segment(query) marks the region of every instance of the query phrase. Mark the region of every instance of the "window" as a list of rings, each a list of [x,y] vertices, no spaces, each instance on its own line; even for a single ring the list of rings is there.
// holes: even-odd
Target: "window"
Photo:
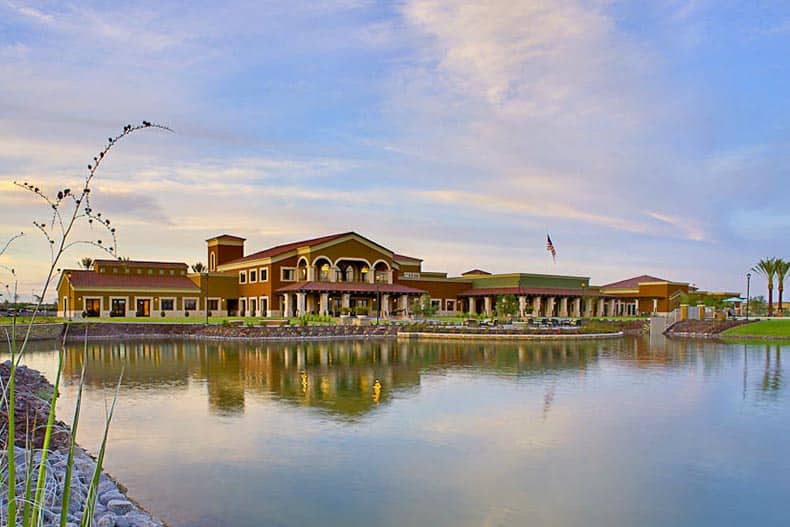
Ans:
[[[257,282],[257,271],[255,270],[250,270],[249,273],[249,282],[252,283]]]
[[[432,307],[437,310],[440,310],[441,308],[441,301],[437,299],[432,299],[431,302]]]
[[[175,271],[174,270],[170,270],[170,275],[175,275]]]
[[[404,272],[403,274],[403,278],[406,279],[419,279],[420,277],[420,273],[412,272]]]
[[[186,298],[183,300],[184,310],[185,311],[193,311],[197,310],[197,299],[191,298]]]
[[[259,271],[259,281],[262,282],[267,282],[268,280],[268,269],[266,268],[260,268]]]
[[[160,269],[159,272],[160,275],[164,275],[165,274],[165,270],[164,269]]]
[[[284,281],[295,281],[296,272],[296,268],[281,268],[281,280]]]
[[[213,251],[210,255],[210,259],[209,268],[210,271],[215,271],[216,267],[216,256],[214,252]]]
[[[453,300],[446,300],[446,311],[454,311],[455,309],[455,301]]]
[[[246,283],[247,279],[247,275],[246,271],[240,271],[239,274],[239,283],[242,284]]]
[[[111,300],[111,310],[110,317],[126,317],[126,299],[120,299],[116,298]]]
[[[261,297],[260,300],[259,304],[260,308],[260,316],[263,317],[267,317],[269,316],[269,312],[268,297]]]
[[[320,280],[323,281],[329,281],[330,279],[329,274],[330,276],[330,267],[328,263],[324,263],[320,268]]]
[[[209,299],[208,302],[208,310],[211,311],[218,311],[219,309],[219,300],[217,299]]]
[[[174,309],[174,299],[170,298],[165,299],[164,297],[160,302],[160,307],[161,311],[173,311]]]

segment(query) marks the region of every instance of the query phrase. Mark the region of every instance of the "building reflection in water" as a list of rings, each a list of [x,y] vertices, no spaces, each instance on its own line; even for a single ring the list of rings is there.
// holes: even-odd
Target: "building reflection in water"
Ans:
[[[186,388],[190,383],[205,384],[209,407],[215,413],[230,415],[243,413],[247,397],[269,398],[288,404],[316,409],[336,418],[355,419],[412,391],[419,389],[421,376],[426,373],[441,374],[449,370],[473,369],[479,373],[515,378],[551,372],[554,376],[565,374],[578,380],[598,358],[599,343],[564,342],[527,344],[439,342],[435,343],[415,343],[382,340],[366,341],[253,344],[185,341],[139,341],[131,343],[91,343],[88,348],[87,382],[92,385],[113,386],[125,366],[124,389],[155,390]],[[70,345],[64,370],[67,379],[77,380],[82,366],[82,345]],[[616,353],[623,352],[623,341],[613,341],[608,349]]]

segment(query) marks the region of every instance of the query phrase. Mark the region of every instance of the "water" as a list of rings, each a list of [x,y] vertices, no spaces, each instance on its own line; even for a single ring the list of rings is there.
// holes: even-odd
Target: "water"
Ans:
[[[634,338],[570,343],[431,343],[361,342],[254,345],[173,341],[89,344],[86,396],[78,441],[91,451],[98,446],[105,406],[123,367],[125,371],[106,466],[147,509],[174,527],[228,525],[239,526],[368,525],[387,526],[650,526],[789,525],[790,515],[786,500],[790,492],[790,417],[786,367],[781,360],[790,346],[695,343]],[[66,381],[57,415],[70,423],[83,345],[69,346],[65,370]],[[37,344],[25,362],[53,378],[56,356],[52,344]]]

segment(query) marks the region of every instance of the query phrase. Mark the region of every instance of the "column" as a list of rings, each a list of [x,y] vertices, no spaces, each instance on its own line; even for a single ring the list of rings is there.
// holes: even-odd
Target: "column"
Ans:
[[[563,317],[568,317],[568,298],[566,297],[562,297],[560,301],[560,316]]]
[[[553,316],[555,301],[555,296],[554,298],[553,296],[548,298],[546,308],[546,315],[544,316],[551,317]]]
[[[307,269],[307,280],[310,281],[315,281],[316,279],[316,267],[314,266],[309,266]]]
[[[390,298],[389,294],[382,294],[381,297],[381,304],[380,309],[382,317],[389,317],[390,302]]]
[[[634,315],[639,315],[639,301],[637,298],[634,302]]]
[[[616,300],[614,299],[610,299],[609,302],[609,316],[615,316],[616,310]]]
[[[476,315],[477,311],[476,299],[474,296],[470,296],[469,298],[468,296],[469,306],[469,312]]]
[[[315,294],[307,294],[306,297],[306,312],[311,314],[315,312],[316,312],[316,298]]]
[[[519,316],[523,318],[526,314],[527,299],[526,296],[519,296],[518,301],[519,299]]]
[[[541,300],[542,300],[540,296],[536,296],[534,297],[533,298],[533,314],[536,318],[541,316]]]
[[[598,301],[597,311],[596,316],[599,317],[603,317],[604,315],[604,311],[605,301],[603,298],[599,298]]]
[[[329,294],[327,293],[322,293],[320,296],[320,306],[319,313],[322,315],[328,315]]]
[[[581,297],[576,297],[573,301],[573,316],[577,318],[580,318],[582,313],[581,304],[582,301]]]
[[[585,307],[584,311],[585,313],[585,317],[590,318],[593,316],[595,299],[588,297],[586,298],[585,299]]]
[[[404,295],[406,294],[400,296],[398,300],[399,304],[399,309],[401,313],[402,316],[408,316],[408,295]]]
[[[329,281],[332,282],[337,282],[338,280],[338,268],[334,266],[330,268],[329,275]]]
[[[287,293],[284,295],[283,304],[283,316],[287,318],[292,316],[291,315],[291,300],[290,295],[291,294]]]
[[[491,297],[489,296],[485,296],[484,299],[484,310],[486,315],[491,315],[492,311],[492,304]]]
[[[306,311],[306,297],[305,293],[297,293],[296,296],[297,301],[296,304],[297,316],[305,315]]]
[[[652,302],[653,302],[653,310],[652,308],[653,313],[659,312],[658,311],[658,299],[656,299],[654,298]]]
[[[370,268],[366,278],[367,278],[367,282],[372,284],[375,283],[375,270],[372,268]]]
[[[347,308],[350,307],[350,294],[346,293],[345,292],[342,296],[341,303],[341,307]]]

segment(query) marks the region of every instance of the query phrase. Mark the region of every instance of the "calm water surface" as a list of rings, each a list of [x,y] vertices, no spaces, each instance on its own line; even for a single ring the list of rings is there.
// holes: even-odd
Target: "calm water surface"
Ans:
[[[255,345],[172,341],[89,344],[88,383],[79,440],[88,450],[97,450],[105,405],[123,368],[125,373],[106,465],[138,501],[172,526],[345,526],[365,524],[383,526],[649,526],[790,525],[790,404],[786,363],[781,363],[790,346],[695,343],[634,339],[553,344],[347,342]],[[69,347],[65,369],[67,384],[58,407],[59,417],[69,422],[82,360],[82,344]],[[25,362],[54,378],[55,356],[52,344],[37,344]]]

